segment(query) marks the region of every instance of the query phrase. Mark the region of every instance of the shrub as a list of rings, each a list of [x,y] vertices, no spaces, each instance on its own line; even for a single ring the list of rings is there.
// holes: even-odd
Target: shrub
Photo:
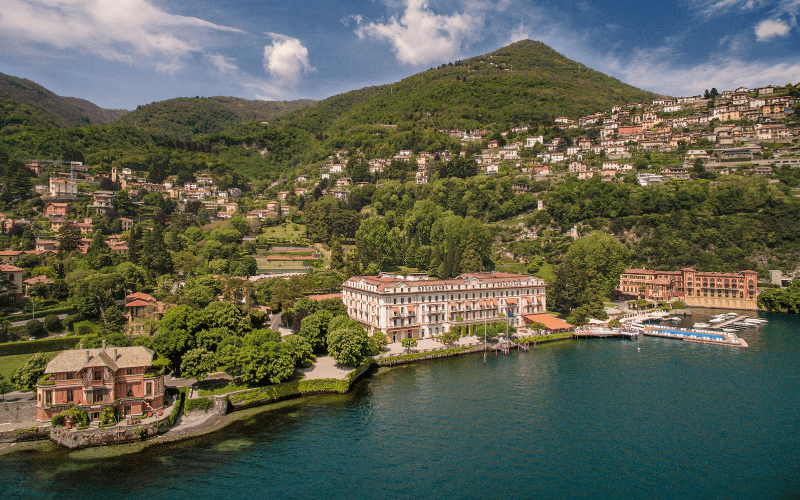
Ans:
[[[185,402],[184,408],[184,412],[187,413],[196,410],[201,410],[205,412],[214,407],[214,401],[208,398],[197,398],[195,399],[190,399]]]
[[[673,309],[685,309],[685,303],[682,301],[675,301],[671,303],[672,310]]]
[[[46,336],[47,333],[44,326],[40,321],[32,319],[26,323],[25,327],[26,333],[32,337],[36,337],[37,338]]]
[[[44,327],[47,331],[52,332],[57,332],[62,330],[63,326],[61,321],[56,314],[50,314],[45,317],[44,322]]]
[[[51,423],[52,427],[55,427],[64,426],[66,421],[65,416],[62,414],[56,414],[58,415],[54,415],[51,419]]]
[[[74,324],[79,322],[84,321],[85,317],[82,313],[78,312],[78,313],[68,315],[64,320],[64,325],[68,330],[73,331],[74,327]]]
[[[62,412],[61,414],[65,419],[69,419],[71,423],[78,425],[79,428],[84,427],[88,427],[89,423],[89,418],[87,413],[85,410],[79,409],[77,407],[73,407],[69,409]]]
[[[80,337],[74,337],[56,338],[51,338],[39,340],[8,343],[4,344],[0,344],[0,356],[4,356],[22,354],[29,354],[41,352],[48,352],[73,349],[80,341]]]

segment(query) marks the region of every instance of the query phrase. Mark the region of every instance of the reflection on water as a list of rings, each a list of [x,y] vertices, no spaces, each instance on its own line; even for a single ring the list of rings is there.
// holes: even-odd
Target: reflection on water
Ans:
[[[8,498],[102,498],[137,495],[177,498],[320,498],[324,497],[427,498],[545,497],[550,498],[786,498],[800,491],[800,418],[795,408],[800,398],[798,319],[790,316],[766,315],[770,324],[741,334],[753,347],[746,349],[646,337],[637,340],[593,339],[545,344],[528,353],[494,356],[471,355],[378,370],[358,383],[350,394],[312,396],[240,413],[237,421],[221,431],[182,442],[151,447],[129,455],[116,455],[114,449],[73,452],[49,446],[0,457],[4,470],[1,481]]]

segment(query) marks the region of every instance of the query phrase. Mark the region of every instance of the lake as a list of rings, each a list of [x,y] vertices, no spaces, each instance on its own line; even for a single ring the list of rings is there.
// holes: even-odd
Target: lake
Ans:
[[[149,447],[135,453],[118,454],[131,448],[68,451],[46,442],[25,451],[0,456],[0,488],[6,498],[258,498],[476,498],[499,497],[542,498],[794,498],[800,490],[800,321],[796,315],[759,314],[771,323],[739,334],[751,345],[746,349],[654,338],[570,340],[538,346],[535,351],[488,357],[470,355],[377,370],[359,381],[349,394],[312,396],[241,414],[241,418],[219,432],[182,442]]]

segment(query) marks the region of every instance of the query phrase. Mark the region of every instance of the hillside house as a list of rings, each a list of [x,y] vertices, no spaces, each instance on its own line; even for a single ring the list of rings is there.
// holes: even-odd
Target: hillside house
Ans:
[[[66,216],[69,209],[69,204],[65,203],[60,203],[50,202],[45,205],[44,211],[44,215],[49,219],[56,219],[54,218],[62,219]]]

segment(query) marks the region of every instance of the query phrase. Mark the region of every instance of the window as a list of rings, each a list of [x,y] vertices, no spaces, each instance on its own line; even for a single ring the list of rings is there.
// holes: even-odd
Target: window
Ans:
[[[45,405],[49,405],[48,406],[52,404],[52,391],[46,391],[44,392],[45,398]]]
[[[93,403],[99,403],[103,402],[103,399],[104,395],[102,390],[95,390],[97,391],[92,391],[92,399]]]
[[[127,384],[126,387],[126,397],[132,397],[134,396],[133,389],[133,385],[131,384]]]
[[[131,368],[127,368],[126,371],[126,375],[133,375],[133,369]]]
[[[102,370],[94,370],[94,380],[102,380]]]
[[[74,394],[72,389],[68,389],[66,392],[66,402],[68,403],[72,403]]]

